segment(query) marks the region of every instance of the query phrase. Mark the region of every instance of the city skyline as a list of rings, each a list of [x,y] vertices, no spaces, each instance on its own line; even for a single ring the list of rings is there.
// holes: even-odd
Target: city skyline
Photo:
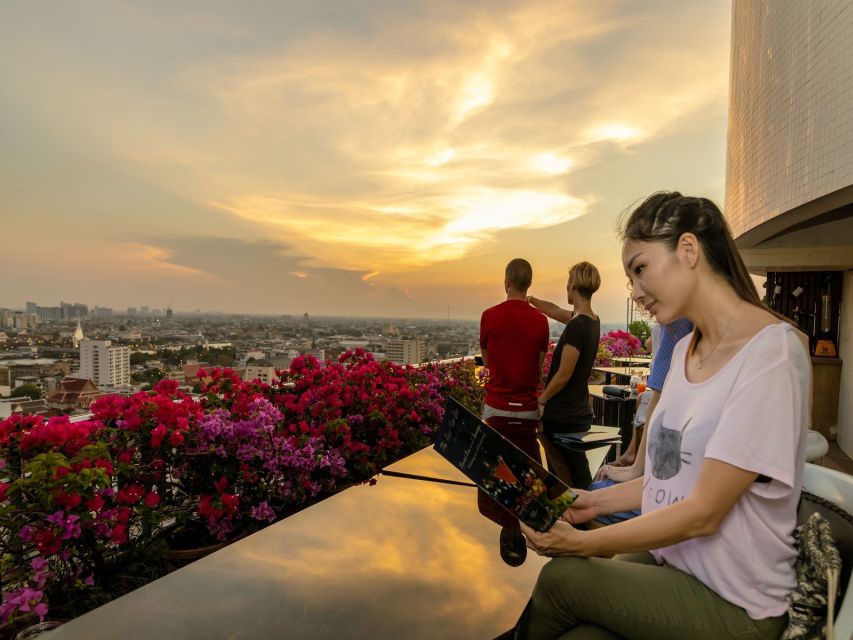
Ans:
[[[512,257],[525,256],[534,266],[533,294],[562,303],[567,268],[584,258],[600,266],[604,285],[593,303],[606,323],[624,319],[626,292],[615,229],[619,214],[655,189],[673,188],[723,201],[730,14],[728,3],[531,2],[399,3],[252,4],[191,7],[117,1],[100,4],[68,2],[46,14],[30,2],[9,2],[0,9],[0,55],[11,61],[0,93],[2,215],[8,238],[32,238],[31,242],[5,242],[0,265],[10,277],[0,287],[0,307],[21,308],[28,299],[49,307],[63,300],[81,300],[118,310],[139,306],[242,314],[446,318],[472,319],[502,298],[502,268]]]

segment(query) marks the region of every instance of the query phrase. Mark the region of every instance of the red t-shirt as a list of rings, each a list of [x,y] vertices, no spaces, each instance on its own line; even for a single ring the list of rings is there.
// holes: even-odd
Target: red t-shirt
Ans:
[[[489,375],[486,385],[486,404],[499,410],[518,411],[536,410],[537,406],[537,391],[540,375],[540,353],[547,351],[549,336],[548,322],[545,316],[524,300],[509,300],[483,311],[480,327],[480,346],[487,351],[487,360]]]

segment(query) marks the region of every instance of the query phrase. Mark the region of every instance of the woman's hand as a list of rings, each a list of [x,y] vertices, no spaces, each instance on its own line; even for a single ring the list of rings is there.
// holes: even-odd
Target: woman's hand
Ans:
[[[580,555],[582,532],[577,531],[572,525],[562,520],[558,520],[547,532],[537,532],[523,523],[519,523],[526,540],[527,547],[541,555],[550,557],[561,556]]]
[[[612,464],[614,466],[624,467],[631,466],[634,462],[636,458],[635,452],[629,449],[629,450],[622,453]]]
[[[589,521],[599,515],[596,506],[594,505],[592,493],[586,490],[574,490],[579,496],[566,511],[565,511],[559,519],[573,525],[581,524]]]
[[[642,475],[632,466],[616,466],[609,464],[601,467],[594,478],[597,482],[599,480],[610,479],[618,483],[626,482]]]

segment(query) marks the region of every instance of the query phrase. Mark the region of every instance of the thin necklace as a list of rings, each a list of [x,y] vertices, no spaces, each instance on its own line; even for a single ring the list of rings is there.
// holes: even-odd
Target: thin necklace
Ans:
[[[742,300],[741,298],[738,303],[724,331],[723,331],[710,351],[704,358],[700,358],[697,353],[697,369],[702,370],[703,365],[712,354],[713,354],[717,347],[728,332],[739,310]]]

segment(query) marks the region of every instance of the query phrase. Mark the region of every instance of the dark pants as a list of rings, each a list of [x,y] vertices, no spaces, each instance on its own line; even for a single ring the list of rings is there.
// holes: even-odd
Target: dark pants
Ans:
[[[587,489],[592,481],[592,475],[589,467],[589,463],[585,452],[568,449],[563,445],[556,442],[552,436],[556,433],[574,433],[588,431],[592,425],[593,420],[592,416],[586,418],[576,418],[570,421],[560,420],[542,419],[544,435],[552,445],[549,449],[549,455],[561,455],[571,475],[571,486],[582,489]]]
[[[649,552],[619,556],[613,559],[565,557],[553,558],[541,571],[529,609],[525,613],[520,637],[532,640],[551,640],[588,639],[607,640],[641,638],[660,640],[718,640],[724,638],[739,638],[745,640],[778,639],[787,625],[787,615],[761,620],[752,620],[743,609],[725,600],[699,580],[673,567],[658,566]]]

